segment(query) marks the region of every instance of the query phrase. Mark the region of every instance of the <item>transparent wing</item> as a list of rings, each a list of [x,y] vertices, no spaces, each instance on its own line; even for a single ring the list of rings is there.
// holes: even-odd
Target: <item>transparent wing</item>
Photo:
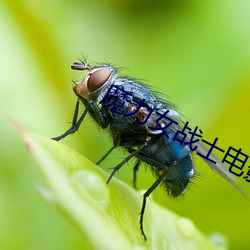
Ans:
[[[215,164],[209,161],[204,158],[202,158],[206,163],[209,167],[225,179],[237,189],[245,198],[249,199],[249,198],[237,184],[235,180],[235,177],[231,174],[230,173],[228,169],[215,154],[211,153],[211,158],[217,163]],[[208,151],[207,147],[202,144],[203,143],[198,142],[196,145],[198,146],[196,152],[197,152],[203,155],[206,155]]]

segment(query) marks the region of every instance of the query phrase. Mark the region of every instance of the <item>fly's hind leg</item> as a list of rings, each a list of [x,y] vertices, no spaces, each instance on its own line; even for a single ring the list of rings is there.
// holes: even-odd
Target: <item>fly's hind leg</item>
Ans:
[[[146,234],[145,234],[143,226],[143,222],[144,214],[146,206],[146,200],[148,197],[156,188],[162,181],[164,178],[166,174],[165,171],[164,173],[160,175],[150,188],[144,193],[143,197],[143,201],[141,210],[140,215],[140,229],[142,234],[144,238],[144,240],[147,240]]]
[[[133,186],[136,190],[137,189],[136,184],[137,176],[137,172],[140,166],[141,162],[140,160],[137,160],[135,166],[134,164],[133,173]]]

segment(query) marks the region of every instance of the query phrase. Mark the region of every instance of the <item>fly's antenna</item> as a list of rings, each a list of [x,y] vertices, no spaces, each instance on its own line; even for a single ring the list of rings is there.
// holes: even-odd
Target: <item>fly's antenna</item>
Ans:
[[[83,62],[74,61],[76,62],[73,62],[72,66],[71,64],[71,69],[76,70],[89,70],[90,67],[85,63]]]

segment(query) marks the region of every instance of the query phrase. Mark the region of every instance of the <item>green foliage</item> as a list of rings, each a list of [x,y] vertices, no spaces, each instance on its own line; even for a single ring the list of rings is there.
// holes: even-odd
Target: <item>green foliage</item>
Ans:
[[[39,185],[39,189],[45,198],[55,206],[80,232],[84,240],[83,249],[125,249],[123,250],[133,249],[225,249],[225,246],[216,247],[198,230],[190,220],[180,217],[161,207],[154,202],[149,200],[146,209],[144,224],[148,240],[145,242],[140,232],[138,222],[142,192],[138,192],[114,177],[109,186],[105,185],[109,175],[74,150],[62,144],[43,137],[25,132],[21,130],[24,141],[30,153],[35,160],[43,176],[46,187]]]

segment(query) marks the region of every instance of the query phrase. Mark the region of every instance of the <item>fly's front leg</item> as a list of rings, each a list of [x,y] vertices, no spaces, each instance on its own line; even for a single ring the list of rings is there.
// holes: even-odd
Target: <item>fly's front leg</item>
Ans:
[[[64,133],[62,135],[52,138],[54,140],[58,141],[62,139],[70,134],[75,133],[79,128],[88,111],[89,107],[89,105],[86,106],[86,108],[80,117],[78,121],[77,118],[78,120],[79,104],[80,103],[79,98],[76,103],[71,127]]]

